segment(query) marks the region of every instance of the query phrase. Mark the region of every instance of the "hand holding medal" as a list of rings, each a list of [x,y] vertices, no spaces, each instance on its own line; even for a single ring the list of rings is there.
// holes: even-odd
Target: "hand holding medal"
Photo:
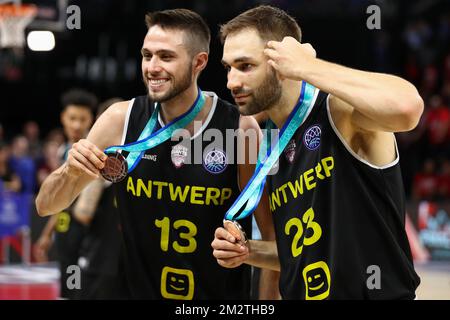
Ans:
[[[223,223],[225,229],[236,239],[236,243],[238,243],[242,245],[244,245],[247,243],[248,239],[244,230],[240,224],[236,221],[230,220],[224,220]]]
[[[107,153],[107,157],[104,168],[100,170],[101,176],[106,180],[115,183],[122,181],[126,176],[128,172],[128,165],[124,156],[118,152],[111,153]]]
[[[146,151],[170,139],[173,133],[177,130],[185,127],[194,120],[197,115],[202,109],[205,103],[205,97],[199,88],[197,97],[194,103],[187,112],[181,115],[165,126],[154,132],[156,125],[161,104],[157,103],[150,119],[144,129],[139,136],[138,141],[124,145],[113,146],[109,147],[104,151],[108,156],[104,167],[100,172],[104,179],[114,183],[119,182],[125,178],[128,173],[132,172],[139,162]],[[130,152],[126,158],[118,151],[125,151]]]

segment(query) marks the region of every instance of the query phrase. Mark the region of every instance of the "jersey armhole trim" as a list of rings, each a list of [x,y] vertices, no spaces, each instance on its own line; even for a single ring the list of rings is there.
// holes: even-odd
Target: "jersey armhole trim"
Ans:
[[[308,118],[310,114],[314,108],[317,99],[320,91],[318,88],[313,89],[315,90],[313,98],[311,104],[308,109],[306,114],[301,124],[299,125],[303,125],[303,124]]]
[[[123,132],[122,136],[121,145],[124,145],[125,143],[127,132],[129,121],[132,109],[134,104],[135,98],[133,98],[129,103],[126,116],[124,123]]]
[[[382,166],[377,166],[369,162],[361,157],[352,150],[340,133],[334,123],[331,114],[329,102],[330,95],[329,93],[326,99],[326,104],[328,119],[331,126],[336,135],[339,139],[348,152],[356,159],[366,165],[374,169],[383,170],[395,166],[399,161],[399,154],[398,147],[395,135],[393,134],[394,143],[395,147],[396,157],[392,162]]]
[[[205,130],[209,124],[215,112],[218,100],[218,97],[216,93],[208,91],[204,91],[204,95],[205,94],[209,96],[213,99],[212,105],[208,115],[200,130],[196,133],[195,133],[191,139],[192,140],[199,136]]]

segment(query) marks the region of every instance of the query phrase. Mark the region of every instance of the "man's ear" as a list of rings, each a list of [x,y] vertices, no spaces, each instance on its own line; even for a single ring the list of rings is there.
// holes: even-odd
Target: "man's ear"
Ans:
[[[207,66],[209,56],[208,53],[205,52],[201,52],[197,54],[193,60],[193,69],[194,73],[198,74],[199,73],[206,68],[206,64]]]

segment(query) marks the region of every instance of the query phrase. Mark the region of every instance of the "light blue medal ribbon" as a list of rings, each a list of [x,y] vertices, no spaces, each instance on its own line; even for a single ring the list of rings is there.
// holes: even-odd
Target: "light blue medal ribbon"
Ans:
[[[264,187],[267,175],[297,130],[304,120],[306,116],[314,97],[315,87],[303,81],[302,84],[299,100],[280,131],[280,138],[271,150],[271,129],[276,127],[269,119],[260,149],[258,159],[254,173],[244,189],[225,215],[225,220],[237,220],[245,218],[253,212],[259,203]],[[236,217],[235,217],[239,211],[245,204],[245,209]]]
[[[152,134],[155,128],[160,110],[160,104],[158,103],[150,119],[141,133],[137,141],[124,145],[110,146],[103,151],[107,153],[115,152],[121,150],[129,152],[129,153],[126,159],[128,166],[128,172],[133,171],[145,153],[145,151],[150,149],[168,140],[176,130],[186,127],[190,123],[191,123],[202,109],[205,103],[205,98],[201,90],[198,88],[198,95],[194,103],[187,112],[177,117],[168,124]]]

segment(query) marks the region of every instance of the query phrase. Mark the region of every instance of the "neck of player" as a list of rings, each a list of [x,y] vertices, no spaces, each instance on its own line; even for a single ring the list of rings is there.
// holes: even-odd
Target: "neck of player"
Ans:
[[[196,100],[198,95],[198,88],[197,84],[193,84],[193,85],[175,97],[165,102],[161,103],[161,116],[165,125],[166,125],[172,121],[177,117],[183,114],[189,110],[192,106]],[[212,99],[208,96],[204,95],[206,99],[203,107],[194,120],[195,121],[203,121],[210,110],[211,104]]]
[[[266,111],[267,114],[277,127],[281,129],[296,105],[300,96],[300,92],[302,83],[301,81],[296,81],[285,79],[283,82],[282,94],[280,100],[276,104]]]

